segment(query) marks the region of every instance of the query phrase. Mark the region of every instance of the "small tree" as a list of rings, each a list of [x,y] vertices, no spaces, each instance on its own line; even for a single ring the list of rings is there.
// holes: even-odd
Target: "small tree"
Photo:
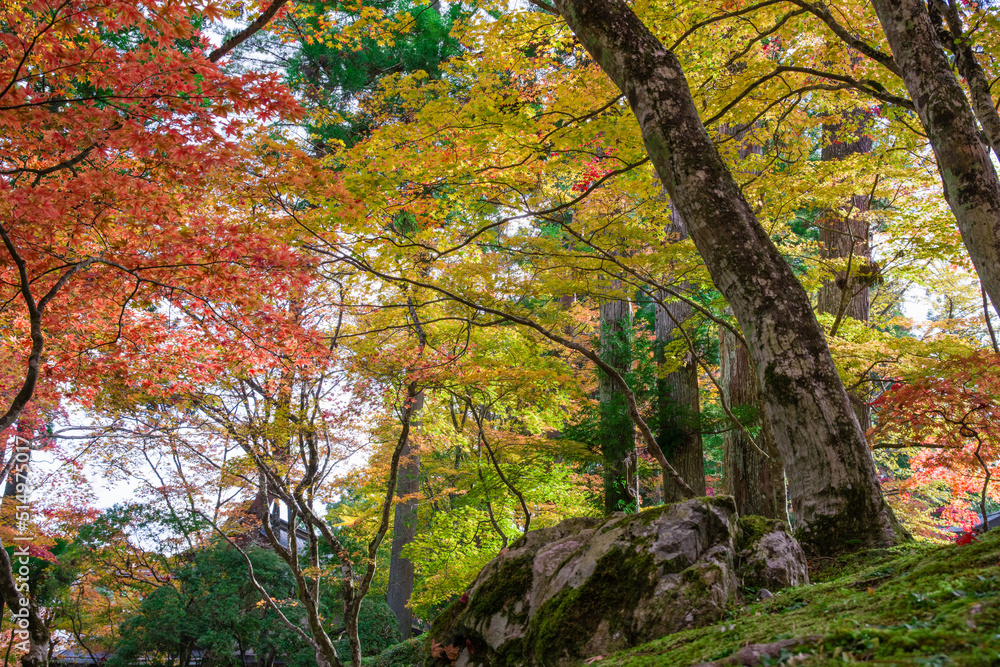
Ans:
[[[874,449],[916,448],[918,452],[910,461],[915,472],[910,484],[939,480],[946,481],[957,499],[975,491],[979,497],[979,508],[985,521],[988,497],[997,498],[997,492],[990,489],[990,482],[997,473],[1000,457],[1000,360],[995,353],[982,350],[971,353],[957,354],[922,366],[910,376],[902,379],[872,403],[877,410],[878,423],[872,434]]]

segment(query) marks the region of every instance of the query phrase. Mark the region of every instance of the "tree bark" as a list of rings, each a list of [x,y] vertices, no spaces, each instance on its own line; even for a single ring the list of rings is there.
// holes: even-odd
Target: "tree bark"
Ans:
[[[966,35],[958,5],[952,0],[930,0],[928,4],[929,12],[933,23],[938,26],[939,36],[947,47],[955,56],[955,65],[960,74],[964,77],[969,88],[972,109],[983,130],[986,140],[1000,159],[1000,115],[992,98],[991,85],[989,79],[976,58],[972,40]]]
[[[657,40],[623,0],[556,0],[554,5],[594,59],[624,93],[640,125],[646,149],[719,290],[727,298],[746,337],[762,383],[764,398],[773,426],[776,444],[786,466],[799,538],[810,552],[822,554],[899,541],[901,530],[883,498],[866,440],[839,378],[807,295],[755,216],[702,125],[678,59]]]
[[[720,327],[720,352],[721,398],[732,412],[747,414],[747,410],[756,410],[757,414],[751,419],[742,422],[744,429],[737,424],[723,435],[723,492],[735,498],[739,514],[764,516],[788,522],[786,489],[783,466],[775,444],[772,427],[767,417],[754,364],[746,347],[730,330]],[[764,146],[748,140],[749,128],[742,130],[719,125],[720,133],[735,137],[739,143],[739,158],[744,161],[751,155],[764,155]],[[758,175],[758,171],[748,170],[749,174]],[[758,436],[752,438],[752,431],[758,431]]]
[[[393,516],[393,533],[390,556],[387,598],[386,602],[396,617],[398,628],[404,640],[411,638],[413,617],[409,604],[413,593],[415,578],[415,564],[402,555],[404,548],[415,540],[418,504],[416,495],[419,491],[420,463],[419,453],[413,448],[411,438],[407,437],[401,444],[395,493],[397,498]],[[424,392],[422,389],[411,398],[408,391],[404,414],[411,423],[407,429],[419,430],[421,422],[414,420],[424,405]],[[407,297],[407,303],[414,331],[422,351],[426,343],[426,333],[419,319],[415,305],[411,297]],[[429,268],[425,262],[420,270],[424,276]]]
[[[413,593],[415,572],[414,563],[402,555],[403,548],[415,540],[418,503],[416,495],[419,491],[420,459],[419,453],[413,450],[411,441],[407,440],[400,454],[401,463],[396,488],[397,502],[394,509],[393,535],[389,568],[387,603],[395,615],[403,639],[410,639],[412,632],[412,609],[408,606]]]
[[[867,213],[870,208],[870,197],[865,194],[856,194],[840,210],[829,209],[822,214],[819,221],[821,247],[821,256],[825,259],[840,259],[851,258],[851,276],[839,271],[834,279],[825,282],[818,295],[818,311],[835,315],[841,315],[865,322],[869,320],[870,302],[869,282],[864,278],[872,269],[872,261],[869,230],[867,222],[853,215]],[[870,137],[862,137],[852,142],[839,141],[841,124],[823,124],[823,133],[833,141],[822,148],[821,156],[823,161],[836,161],[852,155],[867,153],[872,150],[873,143]]]
[[[658,443],[669,462],[697,495],[706,495],[704,452],[700,424],[697,360],[689,349],[680,368],[657,379]],[[693,309],[689,303],[673,300],[664,308],[657,305],[655,311],[656,352],[658,365],[665,364],[664,346],[681,337],[677,330],[693,316]],[[678,502],[687,498],[670,477],[663,475],[663,503]],[[672,208],[671,223],[667,229],[667,234],[684,240],[688,235],[682,218]]]
[[[720,327],[720,370],[723,399],[735,413],[746,413],[748,408],[757,410],[757,417],[743,422],[748,431],[758,430],[759,434],[755,441],[750,441],[742,429],[734,428],[723,434],[723,455],[724,493],[733,496],[740,516],[755,515],[787,521],[785,480],[782,463],[769,428],[765,428],[764,417],[761,413],[762,399],[758,387],[755,369],[748,350],[729,330]]]
[[[954,214],[965,245],[994,307],[1000,306],[1000,182],[990,156],[989,146],[982,140],[975,115],[959,82],[954,75],[925,3],[920,0],[872,0],[878,17],[892,50],[894,59],[934,151],[945,197]],[[987,128],[996,124],[985,118]]]
[[[637,463],[638,457],[635,441],[635,429],[629,414],[625,396],[609,376],[600,372],[599,381],[600,421],[601,431],[600,443],[604,466],[604,501],[606,513],[638,509]],[[633,357],[632,346],[632,332],[633,328],[631,302],[624,300],[613,300],[600,305],[600,357],[625,378],[631,373]]]

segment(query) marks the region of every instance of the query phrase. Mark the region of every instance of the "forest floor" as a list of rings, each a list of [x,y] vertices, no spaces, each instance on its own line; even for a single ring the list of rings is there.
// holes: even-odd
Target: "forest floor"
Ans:
[[[614,655],[590,658],[586,663],[597,667],[688,667],[705,663],[717,665],[738,664],[732,656],[752,644],[785,646],[757,665],[798,665],[814,667],[852,663],[935,666],[962,665],[1000,667],[1000,530],[994,530],[969,544],[944,546],[916,542],[889,549],[870,550],[835,559],[813,561],[812,584],[778,592],[773,598],[736,607],[718,625],[680,632]],[[411,667],[419,653],[419,637],[365,662],[373,667]]]

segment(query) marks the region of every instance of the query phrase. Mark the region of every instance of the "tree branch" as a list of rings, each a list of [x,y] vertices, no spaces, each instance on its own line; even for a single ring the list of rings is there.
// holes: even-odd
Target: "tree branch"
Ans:
[[[21,292],[29,317],[30,336],[32,345],[28,356],[27,367],[21,388],[15,396],[6,412],[0,418],[0,433],[6,429],[17,420],[21,412],[33,396],[39,373],[40,361],[45,341],[42,329],[42,317],[45,307],[64,286],[74,274],[93,263],[93,259],[85,260],[74,265],[60,277],[37,304],[31,291],[26,261],[21,257],[7,232],[6,228],[0,225],[0,238],[12,260],[17,268]]]
[[[901,76],[897,65],[892,55],[883,52],[870,45],[866,42],[853,35],[842,25],[836,19],[823,2],[810,3],[804,0],[788,0],[793,4],[803,8],[819,18],[846,44],[879,63],[895,75]]]
[[[376,269],[358,257],[340,254],[324,248],[310,245],[309,249],[345,262],[363,271],[387,281],[408,284],[437,292],[469,308],[491,314],[534,330],[546,338],[580,354],[589,360],[610,377],[622,392],[625,397],[632,420],[639,431],[648,450],[660,464],[666,476],[670,478],[687,498],[695,497],[695,493],[668,461],[639,410],[634,394],[627,382],[615,368],[601,359],[599,355],[585,346],[553,332],[531,319],[509,313],[474,302],[439,286],[400,276],[392,276]]]
[[[246,28],[235,35],[225,42],[218,48],[211,52],[208,58],[210,62],[215,63],[217,62],[230,51],[266,26],[281,7],[285,5],[288,0],[273,0],[267,8],[259,17]]]

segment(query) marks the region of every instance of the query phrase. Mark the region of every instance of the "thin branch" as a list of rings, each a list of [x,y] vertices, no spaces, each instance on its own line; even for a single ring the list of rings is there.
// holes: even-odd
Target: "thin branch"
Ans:
[[[6,412],[0,418],[0,433],[15,422],[23,409],[32,398],[38,378],[41,357],[45,341],[42,329],[42,315],[46,306],[65,285],[74,274],[93,263],[91,258],[73,266],[60,277],[40,301],[36,302],[31,291],[26,261],[21,257],[4,227],[0,224],[0,237],[10,256],[17,268],[20,285],[20,291],[29,315],[30,336],[32,344],[28,357],[26,370],[21,388],[15,396]]]
[[[89,156],[96,146],[92,144],[73,157],[49,167],[41,169],[22,167],[9,170],[0,171],[1,175],[12,175],[24,173],[29,173],[36,174],[36,185],[40,178],[60,170],[73,167],[79,164]]]
[[[517,498],[520,504],[525,517],[525,521],[523,533],[527,533],[529,529],[531,520],[531,515],[524,497],[522,493],[512,484],[500,468],[495,455],[486,438],[484,429],[483,418],[475,409],[473,405],[470,397],[463,397],[468,404],[478,427],[478,433],[479,439],[487,450],[488,456],[501,480],[507,487]]]
[[[560,16],[558,10],[553,6],[547,3],[542,0],[529,0],[530,3],[535,6],[547,13],[551,14],[555,16]]]
[[[318,650],[318,646],[313,638],[300,627],[287,618],[277,604],[256,577],[252,562],[246,552],[211,520],[203,513],[199,511],[200,515],[224,538],[229,545],[238,551],[243,558],[248,568],[250,582],[286,626],[316,650]]]
[[[869,80],[858,80],[845,75],[841,75],[813,68],[792,66],[778,66],[774,71],[761,77],[749,85],[735,98],[709,119],[705,120],[704,124],[708,126],[716,122],[757,88],[784,73],[794,72],[840,82],[845,85],[884,102],[896,105],[912,111],[916,108],[911,100],[885,92],[881,85]]]
[[[596,365],[599,369],[607,374],[623,393],[633,422],[639,431],[648,450],[660,464],[666,476],[672,480],[686,498],[695,498],[695,493],[668,461],[639,410],[635,396],[628,383],[614,367],[604,361],[592,350],[583,345],[551,331],[533,320],[473,302],[439,286],[400,276],[392,276],[376,269],[359,257],[338,254],[329,250],[313,246],[314,251],[336,258],[386,281],[408,284],[440,293],[469,308],[491,314],[534,330],[546,338],[580,354]]]
[[[780,4],[781,0],[765,0],[765,1],[734,12],[727,12],[698,22],[684,32],[668,49],[672,52],[688,37],[699,29],[720,21],[744,15],[775,4]]]
[[[895,75],[900,76],[900,72],[892,56],[877,49],[854,35],[839,23],[823,2],[810,3],[804,0],[788,0],[793,4],[805,9],[819,18],[846,44],[879,63]]]

